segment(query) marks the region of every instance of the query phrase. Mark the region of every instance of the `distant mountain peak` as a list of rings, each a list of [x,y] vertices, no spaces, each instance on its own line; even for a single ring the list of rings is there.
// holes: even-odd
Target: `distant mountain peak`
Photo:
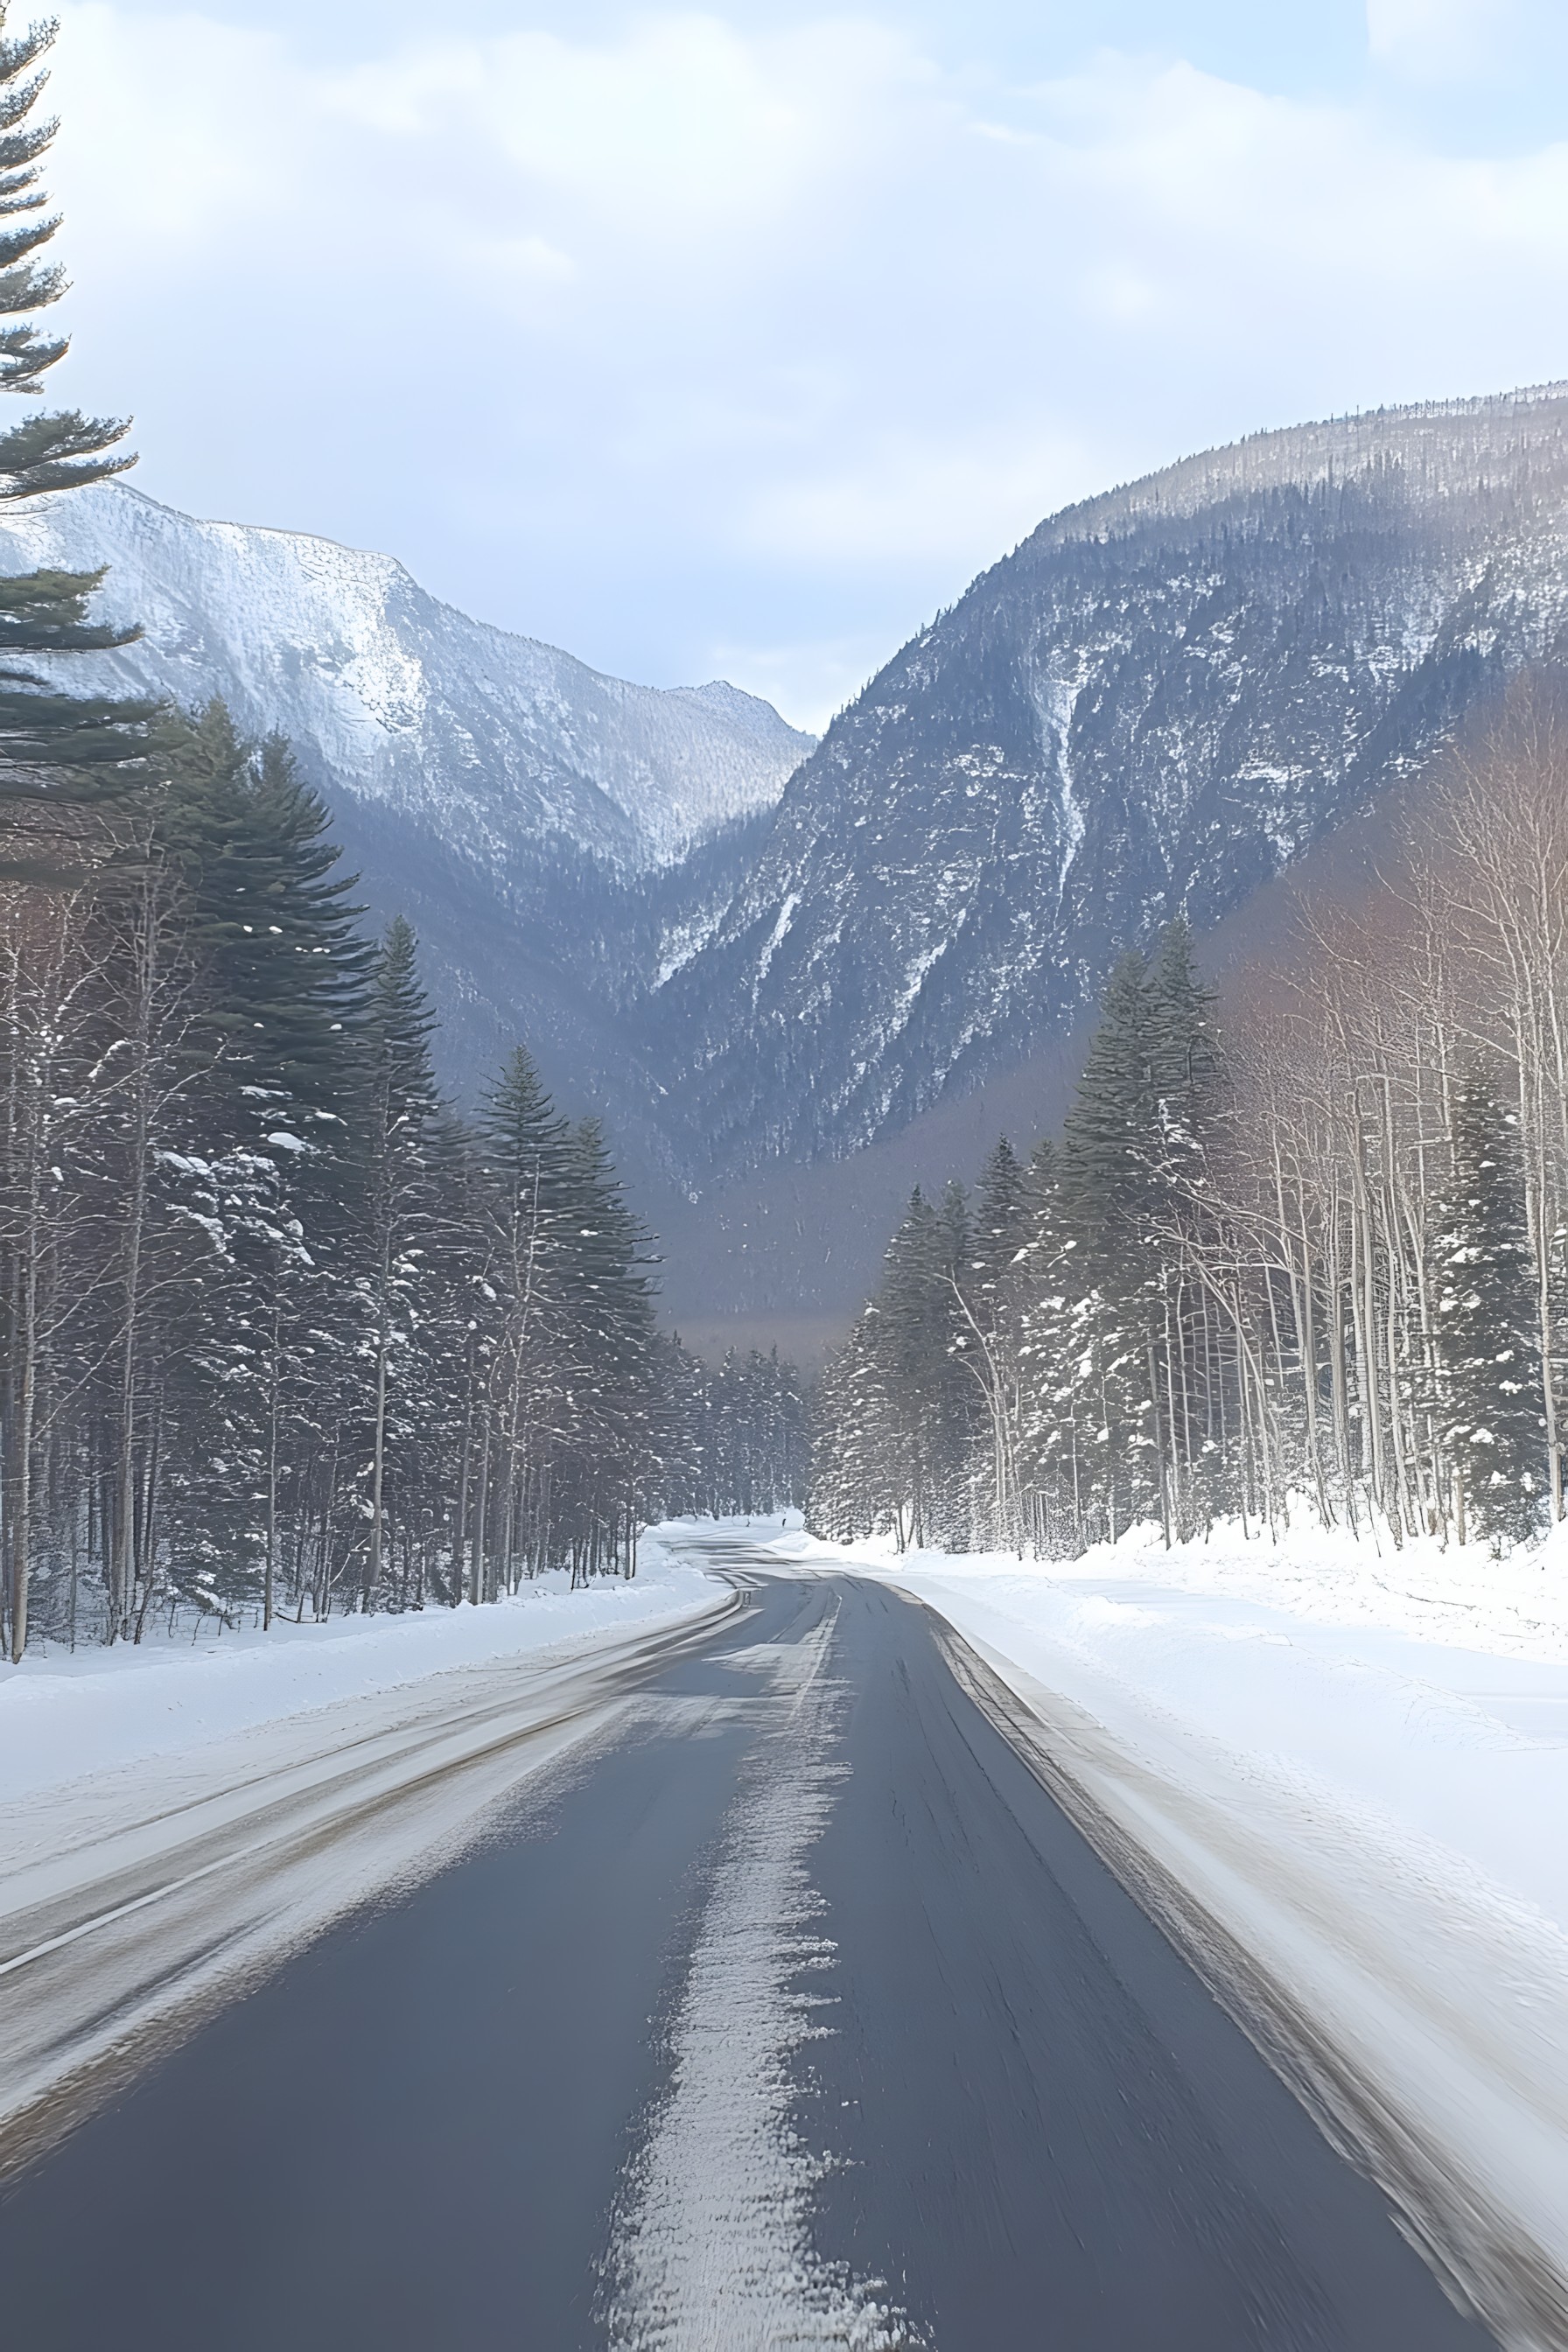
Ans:
[[[736,723],[753,731],[760,741],[774,742],[786,740],[813,749],[817,739],[796,729],[785,721],[771,702],[723,679],[717,679],[686,690],[695,698],[725,714]]]
[[[95,665],[100,677],[192,705],[222,693],[243,728],[287,732],[319,781],[341,793],[437,814],[449,845],[482,864],[507,860],[524,841],[564,838],[580,851],[625,874],[670,865],[717,828],[771,806],[815,740],[790,728],[769,705],[728,685],[660,690],[606,677],[557,647],[479,622],[426,593],[398,560],[302,532],[195,519],[114,482],[7,511],[0,520],[0,570],[110,567],[101,610],[144,625],[144,641]]]

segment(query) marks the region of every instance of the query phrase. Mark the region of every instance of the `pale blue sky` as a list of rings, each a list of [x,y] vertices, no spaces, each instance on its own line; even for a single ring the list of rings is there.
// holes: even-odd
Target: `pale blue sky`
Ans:
[[[1073,7],[987,0],[848,7],[765,0],[688,8],[531,0],[217,0],[180,11],[154,0],[66,0],[54,97],[66,120],[54,179],[68,211],[71,397],[137,415],[141,488],[196,512],[300,528],[393,551],[438,593],[628,676],[665,684],[726,675],[819,723],[920,622],[1054,506],[1202,446],[1307,415],[1568,375],[1568,5],[1539,0],[1085,0]]]

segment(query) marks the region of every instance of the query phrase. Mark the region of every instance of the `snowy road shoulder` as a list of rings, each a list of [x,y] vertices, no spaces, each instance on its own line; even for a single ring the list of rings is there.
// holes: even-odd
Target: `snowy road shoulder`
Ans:
[[[1061,1568],[854,1545],[842,1553],[792,1534],[768,1546],[782,1568],[853,1570],[892,1582],[942,1615],[1014,1696],[1016,1738],[1037,1741],[1044,1777],[1064,1774],[1122,1848],[1118,1864],[1187,1948],[1214,1922],[1205,1971],[1353,2149],[1463,2278],[1508,2344],[1568,2346],[1568,1609],[1557,1601],[1560,1569],[1410,1551],[1395,1559],[1348,1544],[1162,1546],[1127,1544]]]
[[[0,2169],[25,2162],[102,2095],[337,1918],[453,1861],[541,1767],[621,1722],[647,1675],[737,1605],[729,1587],[654,1549],[647,1580],[602,1591],[552,1596],[536,1590],[511,1604],[345,1629],[273,1647],[237,1641],[221,1661],[155,1654],[95,1672],[24,1674],[4,1690],[0,1760],[22,1783],[0,1822]]]
[[[437,1608],[401,1615],[337,1616],[320,1625],[277,1622],[269,1632],[203,1630],[198,1639],[30,1654],[19,1666],[0,1668],[0,1782],[8,1804],[66,1781],[117,1776],[143,1762],[347,1701],[366,1699],[454,1669],[532,1661],[561,1646],[597,1643],[701,1616],[723,1608],[727,1594],[699,1564],[646,1538],[638,1575],[632,1580],[605,1580],[574,1592],[559,1576],[523,1585],[516,1596],[479,1607]]]

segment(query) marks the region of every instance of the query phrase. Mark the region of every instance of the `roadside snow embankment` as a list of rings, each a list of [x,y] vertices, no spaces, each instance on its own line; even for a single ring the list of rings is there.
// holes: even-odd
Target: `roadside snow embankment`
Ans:
[[[1385,2183],[1415,2230],[1510,2347],[1568,2346],[1568,1542],[1513,1561],[1297,1532],[1277,1549],[1217,1530],[1213,1542],[1173,1549],[1136,1538],[1065,1566],[1021,1564],[1012,1556],[903,1555],[872,1543],[837,1551],[797,1534],[773,1539],[781,1567],[854,1569],[891,1581],[945,1618],[1014,1696],[1014,1733],[1035,1744],[1045,1777],[1088,1799],[1082,1819],[1315,2105],[1331,2130]]]
[[[650,1630],[713,1609],[719,1594],[700,1567],[645,1538],[637,1577],[629,1582],[607,1580],[573,1592],[561,1576],[543,1579],[495,1603],[390,1616],[338,1616],[320,1624],[277,1622],[269,1631],[202,1632],[197,1639],[30,1655],[17,1667],[0,1667],[0,1784],[9,1802],[67,1780],[110,1773],[150,1757],[165,1756],[344,1701],[364,1699],[452,1669],[527,1660],[561,1643]]]

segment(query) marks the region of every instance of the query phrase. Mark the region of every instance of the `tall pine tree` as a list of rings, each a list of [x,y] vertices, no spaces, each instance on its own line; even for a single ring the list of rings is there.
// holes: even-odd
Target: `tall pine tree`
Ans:
[[[429,1252],[435,1209],[426,1141],[439,1108],[429,1044],[437,1021],[418,979],[416,939],[407,920],[398,916],[388,928],[373,968],[366,1024],[363,1130],[358,1139],[364,1161],[368,1263],[359,1281],[367,1304],[372,1375],[370,1458],[370,1525],[362,1590],[362,1608],[370,1606],[382,1580],[388,1490],[389,1440],[394,1468],[402,1467],[417,1433],[399,1371],[415,1361],[416,1329],[431,1280]]]
[[[1455,1104],[1452,1183],[1437,1242],[1437,1334],[1445,1415],[1445,1439],[1460,1484],[1468,1522],[1497,1549],[1529,1538],[1545,1515],[1546,1485],[1533,1291],[1516,1117],[1503,1108],[1484,1069],[1473,1067],[1459,1085]]]
[[[103,695],[73,696],[34,664],[63,655],[100,653],[130,644],[141,632],[95,623],[87,609],[105,573],[41,570],[0,581],[0,803],[12,803],[4,871],[22,877],[51,873],[50,856],[42,846],[27,856],[17,835],[37,831],[16,813],[16,804],[75,808],[120,793],[146,776],[145,740],[153,705]],[[39,320],[67,289],[64,272],[38,258],[60,225],[39,184],[41,164],[57,126],[34,115],[47,78],[40,64],[58,29],[51,20],[14,37],[5,32],[10,7],[0,0],[0,392],[35,397],[68,347],[67,338],[47,332]],[[128,424],[62,411],[35,415],[0,430],[0,501],[14,502],[80,488],[122,471],[135,461],[121,448]]]

